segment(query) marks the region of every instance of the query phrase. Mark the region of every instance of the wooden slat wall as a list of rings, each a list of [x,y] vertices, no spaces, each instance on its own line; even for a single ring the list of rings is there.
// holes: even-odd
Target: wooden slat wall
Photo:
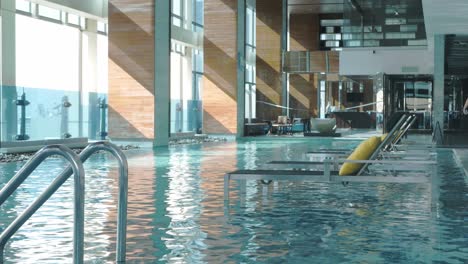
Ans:
[[[310,51],[319,50],[319,31],[320,31],[318,14],[290,14],[290,44],[289,51]]]
[[[109,126],[109,136],[113,138],[153,138],[154,112],[153,86],[154,64],[154,0],[109,0]]]
[[[203,117],[203,131],[206,133],[236,133],[237,129],[237,54],[236,38],[237,36],[236,30],[237,26],[237,1],[229,0],[205,0],[204,41],[204,66],[203,89],[202,97],[204,110]]]
[[[282,20],[282,0],[256,0],[256,6],[257,15],[256,24],[257,37],[256,50],[257,54],[256,61],[256,72],[257,76],[256,80],[257,86],[257,101],[264,101],[275,104],[281,105],[281,42]],[[257,103],[257,118],[265,120],[277,120],[277,116],[281,114],[281,109],[269,106],[261,103]]]
[[[335,73],[339,73],[339,52],[337,51],[330,51],[328,52],[329,64],[329,72]]]
[[[326,52],[324,51],[313,51],[311,52],[310,53],[310,68],[311,72],[326,72]]]
[[[290,111],[291,115],[294,117],[308,118],[312,116],[317,116],[317,98],[318,76],[317,74],[291,74],[289,79],[290,83],[290,108],[307,110],[303,111],[294,110]],[[322,52],[318,51],[319,47],[319,18],[317,14],[292,14],[290,17],[290,51],[301,51],[305,50],[310,51],[317,51],[313,54],[317,53],[319,58],[323,58],[322,62],[324,66],[325,61]]]

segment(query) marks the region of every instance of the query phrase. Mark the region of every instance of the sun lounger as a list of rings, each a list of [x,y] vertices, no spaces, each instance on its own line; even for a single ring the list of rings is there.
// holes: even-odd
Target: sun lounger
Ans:
[[[414,115],[404,114],[400,118],[394,126],[386,136],[384,140],[382,140],[381,147],[383,149],[389,149],[392,147],[388,146],[394,143],[397,135],[404,135],[409,127],[411,127],[406,124],[410,123]],[[347,155],[351,153],[354,149],[321,149],[319,150],[307,152],[308,155],[323,154],[328,154]]]
[[[274,181],[307,181],[323,183],[347,183],[351,182],[370,183],[397,183],[401,184],[408,183],[419,183],[431,185],[431,207],[435,208],[438,200],[438,188],[436,170],[436,161],[405,161],[403,162],[383,160],[335,160],[327,159],[323,163],[323,170],[239,170],[227,173],[224,177],[224,195],[226,200],[229,200],[230,180],[251,180]],[[336,168],[336,162],[341,162],[371,164],[379,164],[396,165],[400,169],[396,172],[380,171],[375,175],[371,173],[367,174],[349,175],[341,176]]]
[[[225,199],[229,199],[230,180],[256,180],[271,181],[275,180],[298,181],[327,182],[370,182],[393,183],[427,183],[431,185],[431,195],[435,196],[438,187],[436,175],[436,162],[429,160],[376,160],[381,150],[384,145],[378,143],[377,137],[373,137],[361,143],[351,155],[347,159],[327,158],[322,162],[288,162],[286,167],[290,169],[274,170],[239,170],[227,173],[224,179],[224,185]],[[370,164],[388,165],[373,171],[367,169]],[[362,165],[357,167],[352,167],[356,165]]]

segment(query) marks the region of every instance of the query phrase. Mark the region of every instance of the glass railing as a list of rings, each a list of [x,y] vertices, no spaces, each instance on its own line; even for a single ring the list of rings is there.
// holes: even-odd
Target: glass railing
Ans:
[[[339,51],[288,51],[283,53],[283,72],[292,73],[339,73]]]
[[[68,138],[87,137],[91,139],[99,139],[101,131],[107,131],[107,95],[98,93],[87,92],[81,94],[77,91],[45,89],[39,88],[4,86],[1,89],[3,95],[9,94],[1,99],[5,102],[12,102],[4,104],[1,110],[2,120],[2,124],[1,142],[7,142],[33,140],[60,139]]]

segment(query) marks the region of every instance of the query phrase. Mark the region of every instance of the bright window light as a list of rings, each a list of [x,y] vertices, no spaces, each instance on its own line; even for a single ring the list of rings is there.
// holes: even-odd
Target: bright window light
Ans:
[[[61,20],[61,11],[56,9],[51,8],[44,6],[39,5],[39,7],[38,12],[39,16],[56,20]]]

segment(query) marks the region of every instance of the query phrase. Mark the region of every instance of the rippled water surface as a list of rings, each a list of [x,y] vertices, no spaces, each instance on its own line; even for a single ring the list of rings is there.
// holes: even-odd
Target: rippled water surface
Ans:
[[[438,150],[438,170],[441,180],[439,211],[435,213],[430,211],[430,188],[423,184],[351,184],[345,187],[340,184],[320,184],[308,182],[282,182],[265,185],[252,181],[231,183],[231,198],[228,206],[224,203],[223,174],[238,168],[256,168],[271,160],[295,160],[304,158],[305,152],[323,147],[345,148],[355,146],[359,141],[312,139],[273,140],[257,139],[219,144],[172,147],[168,149],[144,149],[127,151],[130,167],[127,248],[128,263],[370,263],[468,263],[468,187],[463,175],[455,163],[450,150]],[[70,179],[12,238],[5,248],[5,263],[71,263],[73,214],[72,181]],[[85,257],[87,263],[112,263],[115,258],[115,244],[117,167],[111,157],[100,154],[86,162],[86,202]],[[0,230],[4,229],[63,168],[66,164],[58,159],[51,159],[41,166],[0,209]],[[22,163],[0,164],[0,188],[21,167]]]

